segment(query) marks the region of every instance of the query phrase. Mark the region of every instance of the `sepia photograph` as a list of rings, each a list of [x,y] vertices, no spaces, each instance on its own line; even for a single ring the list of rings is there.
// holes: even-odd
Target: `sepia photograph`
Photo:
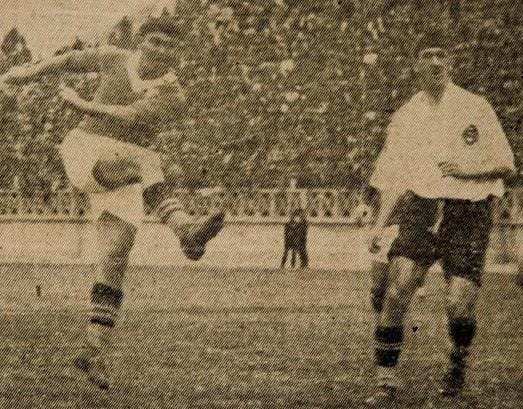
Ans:
[[[0,0],[0,409],[362,409],[518,409],[523,400],[523,0]]]

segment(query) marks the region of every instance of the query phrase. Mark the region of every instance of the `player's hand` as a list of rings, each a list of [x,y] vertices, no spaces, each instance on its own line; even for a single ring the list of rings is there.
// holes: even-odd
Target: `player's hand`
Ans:
[[[370,253],[374,254],[379,253],[380,249],[381,249],[381,245],[383,233],[383,229],[380,227],[374,227],[370,233],[368,241],[368,249]]]
[[[457,178],[466,179],[474,176],[474,172],[470,169],[467,169],[460,165],[454,162],[450,161],[444,161],[437,164],[442,173],[443,177],[453,177]]]

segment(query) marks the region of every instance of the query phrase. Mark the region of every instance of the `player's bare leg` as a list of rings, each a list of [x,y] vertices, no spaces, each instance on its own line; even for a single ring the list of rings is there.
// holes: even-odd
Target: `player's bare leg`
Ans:
[[[186,256],[192,260],[198,260],[203,256],[207,242],[216,236],[223,227],[224,215],[222,211],[215,211],[208,215],[200,218],[187,214],[181,201],[176,198],[165,197],[163,183],[159,183],[147,188],[144,193],[144,201],[155,210],[161,222],[167,225],[180,240],[180,244]],[[100,185],[110,190],[125,186],[142,181],[142,168],[131,159],[117,159],[115,160],[102,160],[98,161],[93,171],[93,175]]]
[[[84,350],[75,360],[75,366],[86,374],[89,381],[101,389],[107,390],[110,385],[106,364],[106,356],[111,346],[112,335],[117,320],[118,312],[123,300],[123,291],[122,286],[128,263],[129,255],[134,243],[136,232],[136,227],[108,213],[103,213],[96,224],[96,228],[100,257],[96,278],[91,291],[91,307]]]
[[[379,316],[375,331],[375,360],[377,367],[377,381],[375,394],[367,400],[367,405],[378,407],[390,407],[394,401],[399,382],[396,372],[396,367],[398,363],[404,336],[404,322],[409,306],[414,295],[427,270],[418,266],[414,261],[401,257],[394,257],[389,264],[388,277],[388,283],[383,300],[382,310]]]
[[[144,194],[146,202],[151,203],[157,214],[161,222],[168,226],[180,240],[180,244],[186,256],[192,260],[197,260],[201,258],[205,252],[206,244],[220,232],[223,227],[224,219],[224,213],[218,210],[212,211],[208,216],[199,217],[190,215],[186,212],[182,203],[178,198],[164,198],[163,190],[163,186],[159,184],[149,187]]]
[[[466,279],[459,277],[451,277],[447,285],[447,296],[446,305],[449,329],[449,333],[453,346],[449,358],[449,365],[448,370],[444,378],[442,387],[440,392],[447,396],[454,396],[459,394],[464,385],[467,362],[467,358],[469,354],[469,349],[475,336],[476,330],[475,307],[479,291],[478,285]]]
[[[371,287],[371,303],[375,316],[377,322],[383,309],[383,305],[385,296],[389,280],[389,273],[390,263],[388,262],[376,260],[372,262],[371,269],[371,278],[372,282]]]

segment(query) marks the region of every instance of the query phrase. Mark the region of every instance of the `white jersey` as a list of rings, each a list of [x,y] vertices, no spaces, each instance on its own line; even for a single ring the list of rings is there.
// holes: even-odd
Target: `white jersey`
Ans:
[[[467,180],[450,177],[444,177],[438,165],[445,160],[463,165],[479,162],[497,167],[501,166],[514,168],[514,157],[497,117],[489,103],[482,97],[471,93],[453,84],[449,84],[439,103],[432,103],[425,92],[420,92],[394,114],[388,129],[388,134],[385,147],[379,157],[370,184],[381,190],[392,189],[401,186],[422,197],[437,198],[464,199],[476,201],[484,199],[491,195],[500,196],[504,195],[504,187],[501,179],[493,180]]]

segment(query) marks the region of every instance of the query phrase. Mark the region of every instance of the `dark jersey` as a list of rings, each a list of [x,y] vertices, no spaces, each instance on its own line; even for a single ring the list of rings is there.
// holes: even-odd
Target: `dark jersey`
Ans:
[[[134,107],[139,119],[131,124],[125,123],[110,116],[98,115],[86,115],[78,127],[87,132],[139,145],[145,147],[149,147],[157,131],[157,127],[161,121],[170,122],[181,114],[183,107],[183,93],[175,75],[170,74],[155,80],[144,81],[138,77],[137,68],[137,54],[129,51],[108,46],[106,47],[90,48],[79,51],[73,51],[38,64],[38,71],[43,74],[50,73],[59,73],[68,71],[79,72],[96,72],[100,74],[100,83],[95,93],[93,100],[106,105],[121,105]]]

